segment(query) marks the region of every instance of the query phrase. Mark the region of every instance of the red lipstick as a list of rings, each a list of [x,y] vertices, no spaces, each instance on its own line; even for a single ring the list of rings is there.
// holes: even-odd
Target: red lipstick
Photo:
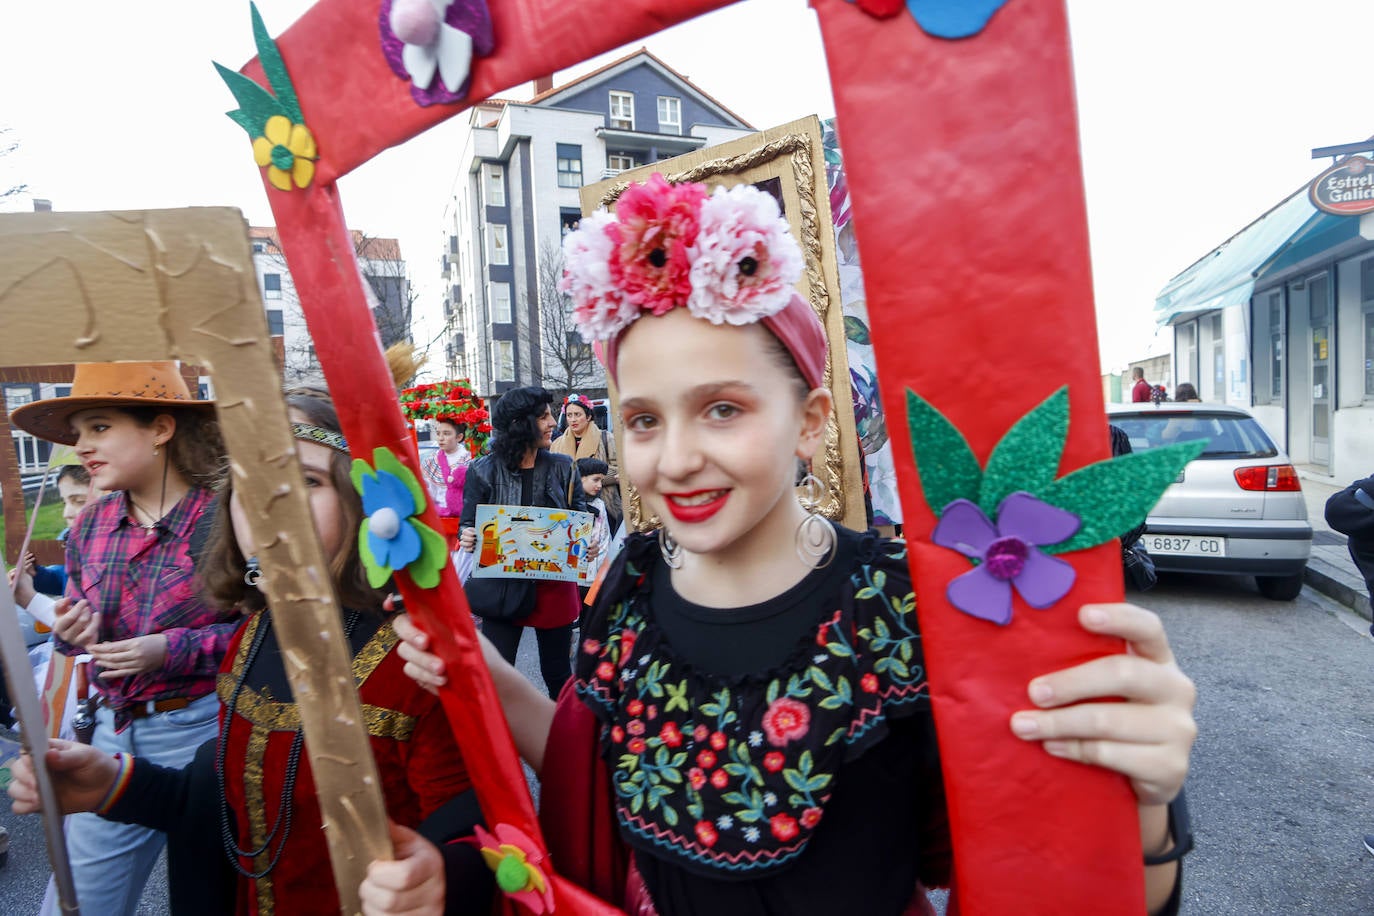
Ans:
[[[723,508],[729,496],[730,490],[716,489],[704,489],[683,493],[665,494],[667,509],[676,521],[687,523],[697,523],[706,521]],[[690,505],[682,505],[675,500],[690,499],[713,493],[720,494],[708,501]]]

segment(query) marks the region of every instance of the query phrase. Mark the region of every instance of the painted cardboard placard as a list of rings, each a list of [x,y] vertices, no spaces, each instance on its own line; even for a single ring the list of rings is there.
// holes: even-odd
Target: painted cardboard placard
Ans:
[[[914,391],[958,429],[978,467],[988,466],[997,443],[1017,421],[1066,385],[1071,406],[1058,464],[1063,476],[1109,456],[1098,371],[1088,241],[1064,0],[912,3],[907,7],[815,0],[841,126],[855,243],[862,252],[869,325],[886,418],[907,417],[907,391]],[[1006,627],[969,616],[950,604],[945,588],[969,568],[968,558],[931,542],[941,507],[929,505],[905,425],[888,425],[915,579],[952,822],[958,906],[969,913],[1139,913],[1143,908],[1141,856],[1134,796],[1122,776],[1053,759],[1012,737],[1007,724],[1031,677],[1125,649],[1119,641],[1093,636],[1078,627],[1074,609],[1084,603],[1122,598],[1119,552],[1109,544],[1063,555],[1075,572],[1072,589],[1050,608],[1029,611],[1018,603]],[[495,92],[570,66],[722,5],[725,0],[631,0],[610,10],[590,0],[509,0],[489,6],[494,48],[473,60],[465,102],[420,106],[383,54],[376,0],[321,0],[276,41],[312,144],[292,129],[279,163],[261,164],[283,247],[347,436],[356,449],[386,447],[417,468],[357,275],[336,180],[373,157]],[[462,747],[490,764],[473,772],[488,824],[509,823],[539,848],[542,837],[455,578],[446,568],[436,589],[422,589],[400,573],[398,586],[453,676],[443,702]],[[553,902],[560,912],[587,912],[600,905],[552,871]],[[296,153],[312,158],[311,181],[282,190],[280,171]],[[272,83],[257,59],[240,71],[263,88]],[[1012,365],[1027,384],[1008,388],[1002,368]]]
[[[309,509],[255,273],[246,223],[239,211],[220,207],[181,210],[0,215],[0,365],[13,367],[127,360],[174,359],[202,367],[215,380],[217,416],[230,457],[230,472],[249,518],[283,654],[298,661],[287,670],[299,705],[344,911],[358,912],[357,888],[368,862],[392,854],[378,778],[353,680],[338,605]],[[22,733],[41,751],[42,718],[21,708]]]
[[[533,580],[567,581],[588,584],[595,567],[586,560],[594,535],[595,515],[586,512],[526,506],[478,505],[475,519],[477,534],[476,557],[472,575],[481,578],[517,578]]]

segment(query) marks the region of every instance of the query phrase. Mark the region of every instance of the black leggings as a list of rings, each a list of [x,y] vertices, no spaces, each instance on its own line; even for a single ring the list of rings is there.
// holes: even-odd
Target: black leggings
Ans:
[[[571,677],[571,636],[573,624],[547,629],[535,628],[541,673],[550,697],[556,699],[565,682]],[[526,627],[517,622],[482,618],[482,632],[507,662],[514,665],[522,634]]]

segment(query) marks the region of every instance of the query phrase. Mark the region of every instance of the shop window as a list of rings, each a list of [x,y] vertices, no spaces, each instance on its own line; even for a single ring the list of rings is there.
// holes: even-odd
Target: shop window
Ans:
[[[1283,349],[1284,345],[1282,295],[1276,292],[1268,297],[1268,317],[1269,341],[1268,360],[1270,396],[1275,401],[1280,401],[1283,393]]]

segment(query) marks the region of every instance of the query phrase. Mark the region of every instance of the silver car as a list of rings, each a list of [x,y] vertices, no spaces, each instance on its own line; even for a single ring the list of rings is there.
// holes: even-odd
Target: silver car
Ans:
[[[1202,573],[1254,575],[1260,592],[1269,599],[1293,600],[1300,592],[1313,537],[1296,469],[1247,410],[1225,405],[1168,402],[1161,404],[1109,405],[1109,422],[1125,431],[1135,452],[1189,440],[1208,439],[1208,444],[1200,457],[1190,462],[1149,514],[1142,542],[1160,570]]]

